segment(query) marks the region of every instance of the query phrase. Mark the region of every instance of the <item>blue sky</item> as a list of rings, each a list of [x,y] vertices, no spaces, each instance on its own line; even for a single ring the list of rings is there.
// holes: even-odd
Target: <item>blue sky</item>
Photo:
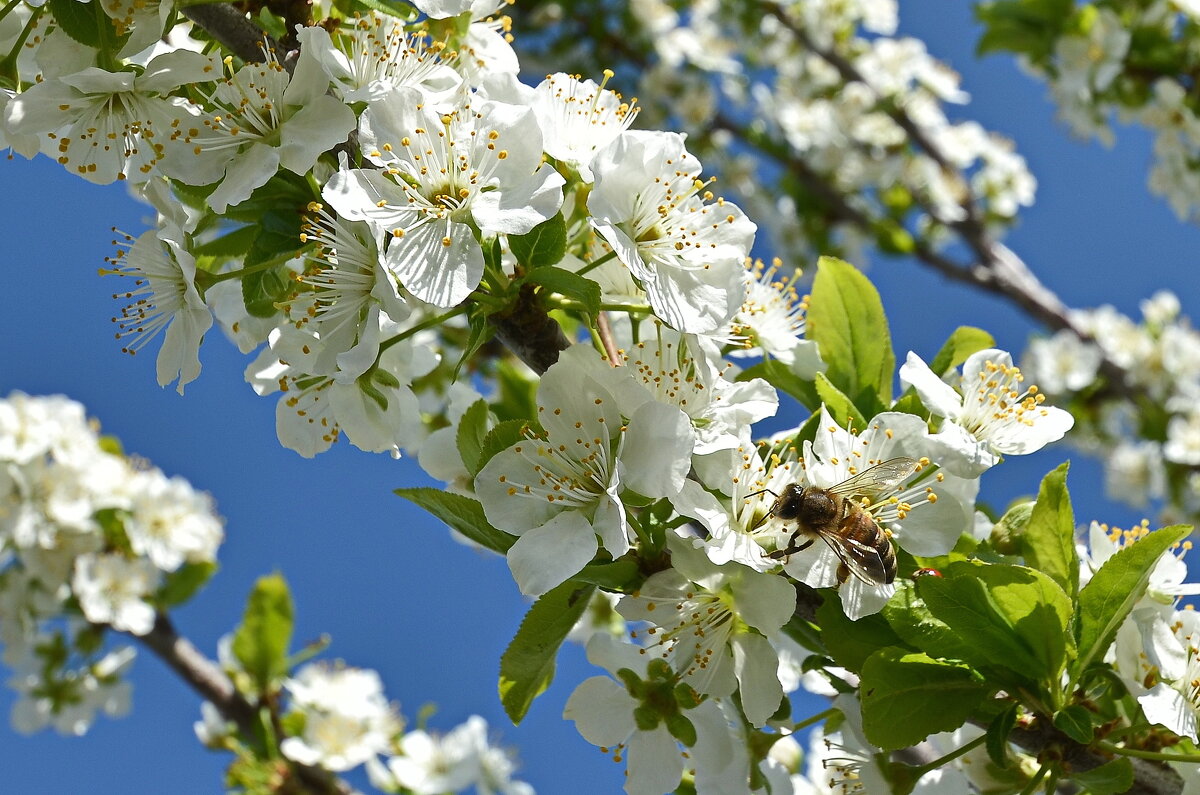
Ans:
[[[213,494],[228,525],[220,572],[205,591],[174,616],[180,630],[211,656],[218,638],[238,623],[244,597],[256,577],[278,569],[294,587],[298,644],[331,633],[329,657],[380,670],[388,693],[411,719],[427,701],[440,707],[430,725],[445,730],[477,712],[520,753],[524,775],[543,795],[569,791],[582,795],[620,791],[622,769],[580,738],[560,712],[575,684],[594,674],[578,648],[564,649],[555,682],[520,727],[509,726],[495,694],[498,660],[526,608],[503,562],[454,543],[443,527],[390,493],[395,487],[430,484],[413,462],[358,452],[344,444],[310,461],[278,446],[274,429],[274,399],[257,398],[241,378],[248,360],[214,330],[202,352],[204,371],[182,396],[155,386],[152,348],[133,358],[120,354],[110,319],[119,307],[109,296],[122,284],[95,275],[111,248],[110,225],[138,235],[145,227],[145,209],[127,199],[120,187],[88,186],[45,158],[32,163],[19,159],[0,163],[0,217],[10,298],[0,319],[0,392],[63,393],[81,401],[124,446]],[[1138,302],[1162,286],[1177,291],[1189,316],[1198,311],[1195,289],[1196,231],[1177,222],[1165,205],[1145,192],[1149,137],[1137,130],[1120,130],[1114,151],[1073,141],[1054,118],[1043,87],[1020,73],[1008,58],[974,59],[975,32],[966,3],[907,3],[901,8],[901,32],[925,38],[931,52],[960,71],[973,101],[962,114],[1015,139],[1039,180],[1038,200],[1007,241],[1070,306],[1111,303],[1133,314]],[[0,720],[0,768],[10,793],[185,794],[218,792],[227,756],[206,751],[193,738],[191,724],[199,715],[197,698],[154,659],[143,652],[134,665],[134,712],[122,720],[101,719],[85,739],[17,736]],[[868,272],[883,294],[899,359],[909,348],[930,357],[958,324],[980,325],[993,333],[1000,346],[1019,352],[1033,326],[1009,305],[943,281],[910,263],[879,259]],[[1039,478],[1069,452],[1061,447],[1033,457],[1011,460],[985,478],[982,497],[997,505],[1036,490]],[[1101,499],[1099,466],[1075,453],[1070,481],[1077,517],[1130,526],[1141,514]],[[0,689],[0,714],[7,715],[13,696]],[[797,710],[805,715],[822,707],[815,701]]]

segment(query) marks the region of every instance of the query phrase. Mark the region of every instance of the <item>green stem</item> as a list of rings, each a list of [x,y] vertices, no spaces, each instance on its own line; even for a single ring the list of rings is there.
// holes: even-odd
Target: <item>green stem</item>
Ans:
[[[633,314],[653,314],[653,308],[648,305],[611,303],[602,303],[598,306],[601,311],[615,311]],[[545,295],[549,303],[553,304],[554,308],[578,311],[586,311],[587,307],[582,303],[566,297],[558,293],[550,293]]]
[[[455,316],[462,314],[468,310],[469,305],[464,303],[442,314],[422,322],[402,332],[380,344],[380,354],[393,345],[416,334],[423,330],[441,325],[447,320]]]
[[[1200,763],[1200,754],[1175,754],[1128,748],[1103,741],[1099,741],[1093,744],[1096,747],[1114,754],[1158,761],[1169,761],[1192,763]]]
[[[19,86],[20,82],[16,64],[18,56],[23,50],[26,42],[38,23],[40,17],[44,10],[44,5],[33,8],[29,19],[17,39],[13,43],[10,53],[0,60],[0,74],[6,74],[10,73],[14,83],[14,87]],[[21,4],[22,0],[11,0],[0,14],[0,20],[4,19],[16,6]]]
[[[585,275],[601,265],[615,258],[617,253],[614,251],[610,251],[610,252],[591,262],[586,265],[577,272],[580,275]]]
[[[468,295],[474,302],[486,304],[499,308],[506,306],[507,302],[502,299],[480,290],[475,290]]]
[[[793,733],[798,732],[808,727],[824,721],[838,713],[840,711],[835,708],[830,708],[809,717],[793,725],[792,730]]]
[[[928,763],[915,768],[912,772],[913,780],[918,779],[931,771],[939,768],[978,747],[986,741],[986,734],[983,734],[955,750],[939,758]]]
[[[1043,764],[1025,788],[1021,791],[1020,795],[1032,795],[1037,789],[1039,784],[1049,771],[1050,767],[1048,764]]]
[[[275,267],[296,258],[295,252],[281,254],[257,264],[239,269],[214,274],[210,273],[207,280],[210,285],[229,280],[242,278],[248,275]]]
[[[632,512],[629,512],[626,517],[629,524],[633,529],[640,544],[644,549],[653,549],[653,545],[652,540]]]

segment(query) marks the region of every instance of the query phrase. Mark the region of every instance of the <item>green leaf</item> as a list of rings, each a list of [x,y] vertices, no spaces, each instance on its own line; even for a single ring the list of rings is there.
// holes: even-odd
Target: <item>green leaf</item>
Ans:
[[[489,431],[482,442],[478,463],[479,470],[498,453],[527,438],[526,431],[531,428],[531,422],[526,420],[506,420],[498,424]]]
[[[972,647],[943,621],[935,618],[917,592],[915,580],[901,580],[896,582],[896,592],[880,612],[890,627],[905,643],[937,657],[965,660]]]
[[[883,408],[878,406],[872,406],[866,410],[860,409],[822,373],[817,373],[815,380],[816,392],[829,413],[836,423],[842,427],[847,428],[852,427],[861,429],[866,427],[868,418],[876,416]],[[864,395],[864,397],[874,398],[874,395]]]
[[[935,374],[941,376],[964,363],[969,356],[979,351],[994,347],[995,341],[991,334],[981,329],[969,326],[960,326],[951,335],[931,363],[930,368]]]
[[[942,570],[943,577],[922,577],[917,580],[916,591],[933,617],[943,623],[961,640],[952,641],[944,651],[938,648],[939,637],[927,638],[923,648],[936,656],[957,657],[982,670],[1006,669],[1027,680],[1041,681],[1049,689],[1059,687],[1059,675],[1068,652],[1068,624],[1071,614],[1071,602],[1059,586],[1045,574],[1026,567],[970,561],[952,562]]]
[[[253,226],[241,226],[221,236],[208,241],[194,247],[193,254],[197,256],[208,256],[221,258],[241,256],[246,254],[259,234],[259,230]]]
[[[827,378],[857,405],[890,404],[895,360],[891,347],[890,333],[879,295],[868,279],[848,263],[829,257],[821,257],[814,281],[807,316],[807,336],[818,343],[822,358],[828,365]]]
[[[1093,728],[1092,713],[1083,706],[1076,704],[1065,707],[1053,716],[1053,725],[1073,740],[1085,745],[1090,744],[1093,738]]]
[[[186,563],[175,571],[168,574],[158,593],[159,599],[162,605],[168,607],[181,604],[189,600],[218,570],[217,562],[205,562]]]
[[[457,380],[461,369],[474,355],[477,351],[495,335],[495,328],[488,320],[487,314],[482,312],[472,312],[468,319],[469,336],[462,353],[452,373],[451,380]]]
[[[964,665],[939,661],[925,654],[888,646],[872,654],[863,665],[860,688],[864,733],[869,741],[885,750],[893,750],[918,744],[931,734],[957,729],[966,721],[987,694],[987,686],[976,672]]]
[[[275,209],[264,213],[257,228],[257,234],[243,261],[243,267],[248,269],[271,261],[279,257],[296,253],[301,247],[301,216],[294,211]],[[278,312],[276,304],[286,299],[292,290],[291,272],[285,265],[280,264],[247,274],[241,279],[244,302],[248,313],[254,317],[269,318]]]
[[[738,374],[736,380],[740,382],[757,378],[761,378],[777,389],[784,392],[795,399],[811,411],[815,411],[821,403],[813,382],[802,379],[782,362],[773,359],[769,359],[747,368]]]
[[[293,604],[287,584],[282,575],[277,573],[259,578],[248,598],[242,622],[235,632],[231,646],[234,656],[252,677],[262,694],[271,692],[273,683],[287,673],[288,649],[293,629]]]
[[[1074,516],[1065,480],[1070,462],[1065,462],[1042,479],[1037,499],[1024,532],[1020,537],[1022,554],[1029,565],[1047,574],[1073,599],[1078,592],[1080,565],[1074,539]]]
[[[566,224],[561,212],[534,227],[529,233],[522,235],[508,235],[509,248],[520,264],[529,270],[555,265],[562,260],[566,252]]]
[[[865,661],[874,653],[884,647],[901,645],[903,641],[892,629],[881,614],[872,614],[852,622],[845,614],[839,597],[835,591],[825,594],[825,599],[816,612],[817,624],[821,627],[823,642],[829,654],[838,665],[855,672],[861,671]]]
[[[1120,757],[1090,770],[1084,771],[1076,771],[1071,774],[1070,779],[1084,788],[1092,795],[1117,795],[1128,792],[1132,788],[1134,781],[1134,773],[1131,760],[1125,757]]]
[[[985,28],[976,49],[979,56],[990,52],[1005,51],[1028,54],[1037,64],[1045,60],[1053,51],[1057,41],[1071,17],[1075,4],[1074,0],[996,0],[975,5],[976,16]]]
[[[575,582],[585,583],[624,593],[630,593],[642,584],[645,578],[636,558],[624,556],[618,560],[606,563],[595,563],[586,565],[582,570],[571,578]]]
[[[468,408],[460,419],[456,434],[456,445],[463,463],[472,478],[477,474],[482,465],[480,461],[484,443],[489,431],[488,425],[490,412],[487,401],[480,398]]]
[[[1120,550],[1107,560],[1080,591],[1078,601],[1079,631],[1079,655],[1074,666],[1076,680],[1093,660],[1102,657],[1114,638],[1117,631],[1134,606],[1146,592],[1152,570],[1165,552],[1188,536],[1193,528],[1183,525],[1174,525],[1150,534]]]
[[[515,543],[516,538],[491,526],[487,521],[480,503],[468,497],[427,487],[395,489],[395,493],[423,508],[455,530],[474,542],[490,550],[503,554]]]
[[[1015,504],[994,524],[990,534],[990,540],[996,550],[1002,554],[1014,555],[1020,552],[1022,545],[1021,537],[1025,532],[1033,512],[1034,503],[1026,501]]]
[[[1008,750],[1008,738],[1015,726],[1018,704],[1014,702],[992,720],[987,729],[985,742],[987,753],[992,762],[1001,768],[1008,768],[1011,762]]]
[[[583,305],[583,312],[594,318],[600,310],[601,298],[601,291],[597,282],[576,273],[559,268],[546,266],[532,271],[525,277],[526,281],[539,285],[543,288],[579,302]]]
[[[515,636],[502,656],[500,667],[499,692],[504,709],[515,724],[520,723],[535,698],[548,687],[553,678],[558,648],[572,628],[586,610],[595,586],[566,582],[545,594],[534,603],[523,620]]]
[[[100,3],[95,1],[83,3],[73,0],[48,0],[46,5],[53,15],[56,23],[69,37],[79,43],[91,48],[102,49],[118,40],[115,29],[110,18],[101,10]]]

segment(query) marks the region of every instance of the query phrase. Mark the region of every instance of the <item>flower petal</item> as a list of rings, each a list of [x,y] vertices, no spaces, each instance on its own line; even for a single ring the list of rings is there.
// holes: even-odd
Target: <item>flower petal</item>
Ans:
[[[509,550],[507,556],[510,569],[522,593],[531,596],[538,596],[550,590],[578,572],[593,559],[598,548],[595,533],[590,523],[578,511],[563,511],[544,525],[525,532]]]

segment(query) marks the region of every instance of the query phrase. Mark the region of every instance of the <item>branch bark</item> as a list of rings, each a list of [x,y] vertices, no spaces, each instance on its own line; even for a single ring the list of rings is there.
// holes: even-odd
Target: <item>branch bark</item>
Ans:
[[[203,4],[184,6],[180,8],[181,13],[212,36],[215,40],[246,62],[257,62],[262,60],[263,45],[272,50],[277,49],[277,43],[241,12],[228,4]]]
[[[168,616],[160,612],[150,633],[142,636],[129,634],[148,649],[178,675],[192,690],[215,706],[224,718],[232,722],[244,736],[253,737],[258,733],[258,709],[240,693],[218,664],[204,656],[191,642],[177,633]],[[301,790],[287,790],[315,795],[351,795],[354,789],[325,770],[289,762],[289,769],[294,772]]]

